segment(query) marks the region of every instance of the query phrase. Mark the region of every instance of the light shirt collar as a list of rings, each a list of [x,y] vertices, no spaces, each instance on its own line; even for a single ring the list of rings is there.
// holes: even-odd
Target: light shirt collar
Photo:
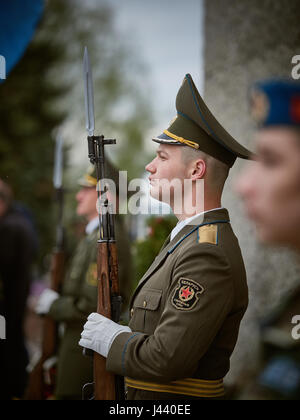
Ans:
[[[194,219],[199,218],[202,214],[203,216],[206,214],[213,211],[220,210],[224,209],[224,207],[219,207],[221,208],[217,208],[206,211],[195,215],[178,223],[172,231],[171,234],[170,240],[172,241],[176,236],[183,228],[191,223]]]
[[[99,224],[99,217],[97,217],[95,218],[89,222],[87,226],[86,225],[86,230],[85,230],[87,235],[90,235],[92,233],[98,228]]]

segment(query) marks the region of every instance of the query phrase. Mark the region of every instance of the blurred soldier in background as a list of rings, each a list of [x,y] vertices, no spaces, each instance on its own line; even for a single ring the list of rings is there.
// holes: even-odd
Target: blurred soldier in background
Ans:
[[[0,179],[0,315],[5,317],[6,323],[6,340],[0,340],[0,399],[22,398],[27,379],[26,368],[28,361],[28,356],[25,344],[23,325],[25,314],[26,305],[31,279],[31,267],[36,249],[36,237],[32,226],[27,217],[22,214],[20,210],[16,209],[13,202],[13,194],[11,188]]]
[[[251,164],[242,176],[237,186],[239,192],[244,199],[248,215],[255,222],[258,237],[263,243],[290,247],[300,253],[300,83],[280,80],[275,80],[256,84],[252,91],[252,112],[254,117],[260,125],[256,140],[257,144],[257,151],[256,162]],[[263,357],[261,370],[254,385],[245,392],[244,397],[248,398],[271,399],[300,399],[300,327],[296,325],[300,320],[300,287],[282,300],[280,307],[261,324],[261,335],[263,347]]]
[[[86,233],[76,249],[63,284],[62,295],[47,289],[43,292],[38,302],[36,312],[41,315],[48,315],[65,327],[61,340],[58,359],[58,371],[55,395],[56,399],[73,400],[82,400],[82,389],[85,384],[93,382],[93,358],[83,356],[82,349],[78,344],[82,328],[89,313],[96,310],[97,306],[97,241],[99,233],[99,217],[96,205],[98,196],[96,188],[97,182],[95,170],[92,166],[90,171],[78,182],[81,188],[76,197],[78,203],[77,210],[77,215],[85,217],[88,223],[86,227]],[[117,215],[116,220],[116,231],[119,255],[119,265],[121,292],[123,299],[123,311],[127,306],[131,292],[130,247],[127,234],[121,219]],[[113,180],[118,187],[118,172],[108,164],[107,178]]]

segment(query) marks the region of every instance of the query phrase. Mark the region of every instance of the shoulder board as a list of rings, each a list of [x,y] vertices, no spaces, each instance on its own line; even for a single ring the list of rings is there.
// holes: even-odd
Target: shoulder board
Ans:
[[[200,243],[212,243],[217,245],[218,243],[218,224],[230,223],[230,221],[228,220],[220,220],[222,221],[218,221],[209,223],[205,223],[201,225],[196,226],[193,230],[177,242],[173,247],[173,248],[168,251],[168,254],[172,254],[178,247],[184,241],[196,231],[198,231],[197,237],[197,241]],[[204,230],[204,228],[207,228],[207,231]]]
[[[87,283],[91,286],[95,287],[98,285],[97,276],[97,263],[91,263],[89,267],[86,276],[86,283]]]
[[[214,224],[212,225],[205,225],[198,228],[197,235],[197,241],[199,244],[203,243],[207,243],[217,245],[218,243],[218,225]]]

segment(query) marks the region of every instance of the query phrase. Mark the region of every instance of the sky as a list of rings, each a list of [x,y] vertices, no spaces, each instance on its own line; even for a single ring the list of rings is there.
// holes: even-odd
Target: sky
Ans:
[[[124,43],[134,50],[138,60],[147,69],[146,74],[147,79],[146,85],[151,87],[151,97],[149,98],[153,108],[154,124],[149,131],[145,133],[144,143],[147,149],[154,152],[157,148],[157,144],[148,140],[155,136],[161,134],[167,127],[176,114],[175,100],[178,91],[186,74],[190,73],[200,92],[203,93],[204,87],[204,63],[203,59],[204,33],[203,0],[88,0],[86,4],[93,7],[98,4],[107,4],[114,10],[114,27]],[[72,154],[70,155],[73,165],[82,165],[82,160],[86,155],[86,145],[82,143],[72,147]]]
[[[114,11],[114,29],[122,39],[124,45],[128,46],[130,51],[134,51],[137,59],[146,69],[146,86],[151,88],[150,102],[152,102],[154,124],[148,132],[146,130],[144,140],[147,150],[153,152],[156,148],[156,144],[148,140],[160,134],[168,127],[170,122],[176,115],[175,101],[177,93],[186,74],[190,72],[200,92],[203,93],[204,87],[204,63],[203,59],[204,33],[203,0],[86,0],[86,7],[94,7],[100,4],[107,4]],[[82,166],[85,153],[84,144],[72,144],[72,152],[69,157],[73,165]],[[77,128],[67,124],[63,131],[67,133],[74,131],[74,136],[78,135]]]
[[[152,89],[152,100],[154,108],[155,126],[152,134],[161,134],[155,131],[165,129],[176,114],[175,103],[176,95],[186,74],[190,72],[201,94],[203,90],[204,81],[203,46],[203,7],[202,0],[153,0],[149,1],[143,0],[109,0],[109,5],[113,7],[115,12],[115,22],[121,37],[127,37],[131,44],[136,47],[139,57],[145,64],[147,68]]]
[[[109,5],[115,9],[115,25],[121,36],[126,38],[138,53],[139,59],[146,65],[151,88],[155,125],[146,135],[145,143],[149,148],[155,150],[158,145],[147,140],[154,135],[162,134],[176,114],[175,100],[178,91],[186,74],[190,73],[200,92],[203,93],[204,87],[204,73],[203,48],[204,44],[203,9],[203,0],[153,0],[149,1],[143,0],[109,0]],[[169,206],[163,205],[151,199],[153,213],[170,212]]]

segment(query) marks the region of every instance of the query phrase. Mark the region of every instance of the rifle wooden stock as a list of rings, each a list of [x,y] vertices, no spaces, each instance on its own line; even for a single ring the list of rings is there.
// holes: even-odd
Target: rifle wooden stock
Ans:
[[[26,400],[43,400],[47,398],[46,391],[46,386],[44,378],[44,368],[43,366],[46,360],[47,360],[56,354],[57,346],[57,325],[55,321],[49,317],[45,317],[43,321],[43,326],[42,353],[40,359],[30,375],[25,397]],[[50,288],[55,291],[59,292],[64,276],[65,256],[63,251],[55,251],[52,257],[51,272],[51,283]]]
[[[110,268],[111,278],[110,276],[111,282],[111,291],[112,295],[119,296],[120,294],[119,280],[118,269],[118,265],[117,246],[115,241],[109,243],[110,263]],[[119,322],[119,319],[114,319],[115,322]]]
[[[97,312],[107,318],[111,319],[112,313],[111,302],[110,279],[109,256],[109,246],[107,242],[98,242],[98,305]],[[95,352],[94,357],[94,368],[95,390],[95,400],[115,400],[116,396],[115,389],[115,377],[116,376],[106,371],[106,359]]]

